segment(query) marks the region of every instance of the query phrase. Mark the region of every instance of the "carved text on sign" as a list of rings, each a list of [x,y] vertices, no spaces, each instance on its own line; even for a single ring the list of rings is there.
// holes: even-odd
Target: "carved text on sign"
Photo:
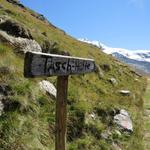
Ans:
[[[75,57],[65,56],[48,54],[42,53],[28,52],[26,53],[25,62],[25,67],[26,65],[25,72],[25,76],[29,77],[40,76],[47,76],[62,75],[79,74],[93,72],[95,69],[95,64],[93,60],[91,59],[87,59]]]

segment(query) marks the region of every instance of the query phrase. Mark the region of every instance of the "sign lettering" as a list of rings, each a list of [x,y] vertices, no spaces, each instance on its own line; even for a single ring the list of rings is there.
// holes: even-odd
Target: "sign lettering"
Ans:
[[[45,76],[58,76],[76,74],[81,74],[93,72],[95,69],[95,65],[94,60],[90,59],[81,58],[75,57],[66,56],[49,54],[33,52],[27,52],[25,58],[25,64],[24,73],[25,77]]]

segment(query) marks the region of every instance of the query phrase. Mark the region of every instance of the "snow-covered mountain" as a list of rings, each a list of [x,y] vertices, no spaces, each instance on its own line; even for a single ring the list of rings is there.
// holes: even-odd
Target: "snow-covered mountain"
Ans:
[[[120,48],[115,48],[109,47],[105,45],[98,41],[92,41],[85,39],[79,39],[80,41],[95,45],[96,46],[102,49],[102,51],[108,54],[112,54],[112,55],[125,63],[129,64],[129,65],[133,66],[139,70],[144,71],[146,73],[150,74],[150,50],[131,50]]]

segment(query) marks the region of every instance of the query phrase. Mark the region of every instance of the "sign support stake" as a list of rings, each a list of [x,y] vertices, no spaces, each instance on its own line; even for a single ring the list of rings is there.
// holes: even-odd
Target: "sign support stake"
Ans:
[[[65,144],[66,142],[66,130],[67,114],[67,99],[68,83],[68,76],[58,76],[57,79],[57,93],[56,110],[56,133],[55,146],[55,150],[66,150]]]
[[[82,74],[94,72],[96,67],[95,66],[95,61],[92,59],[83,58],[67,56],[50,54],[37,52],[28,52],[25,54],[24,69],[24,77],[28,78],[43,77],[57,76],[57,90],[56,111],[55,117],[56,121],[55,126],[56,131],[55,136],[55,150],[66,150],[66,145],[65,147],[66,142],[66,138],[67,120],[67,99],[68,83],[68,79],[69,75]]]

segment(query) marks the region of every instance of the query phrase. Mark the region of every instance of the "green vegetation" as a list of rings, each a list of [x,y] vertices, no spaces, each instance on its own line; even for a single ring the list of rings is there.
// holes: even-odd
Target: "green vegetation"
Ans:
[[[144,150],[149,150],[150,148],[150,142],[149,144],[150,138],[150,132],[149,134],[150,128],[150,119],[149,121],[150,117],[150,79],[148,79],[148,84],[146,92],[144,98],[144,132],[145,130],[144,135],[144,146],[145,144]]]
[[[106,150],[113,149],[111,145],[114,141],[120,145],[125,150],[143,150],[142,131],[141,125],[142,123],[142,117],[143,103],[142,98],[145,88],[145,79],[135,73],[132,69],[116,60],[112,57],[101,52],[99,48],[79,41],[69,36],[63,31],[53,26],[34,17],[35,12],[27,9],[22,9],[9,3],[4,0],[0,0],[1,4],[4,8],[0,9],[0,15],[8,15],[16,21],[23,25],[28,29],[29,29],[34,39],[42,46],[47,40],[52,43],[56,43],[53,47],[54,52],[58,53],[64,50],[70,53],[70,55],[75,56],[86,57],[95,59],[98,68],[101,67],[95,73],[69,77],[68,102],[68,124],[67,145],[69,150]],[[7,85],[10,89],[10,94],[6,98],[11,106],[7,108],[0,118],[0,147],[4,150],[32,150],[36,149],[43,150],[54,149],[54,141],[55,107],[55,100],[44,94],[39,90],[38,82],[44,79],[48,80],[56,86],[56,77],[32,79],[25,79],[23,75],[23,56],[15,52],[14,48],[9,43],[5,44],[1,42],[0,45],[0,85]],[[115,109],[120,109],[120,108],[128,110],[132,117],[134,128],[134,133],[130,136],[123,134],[120,138],[115,132],[113,123],[112,125],[112,134],[108,141],[101,138],[101,133],[110,128],[110,118],[105,114]],[[133,93],[129,96],[122,96],[118,91],[122,89],[129,90]],[[90,118],[89,115],[94,112],[98,118],[95,120]],[[115,85],[110,82],[110,78],[116,78],[117,84]],[[2,68],[6,68],[7,71],[1,71]],[[42,34],[46,32],[46,36]]]

